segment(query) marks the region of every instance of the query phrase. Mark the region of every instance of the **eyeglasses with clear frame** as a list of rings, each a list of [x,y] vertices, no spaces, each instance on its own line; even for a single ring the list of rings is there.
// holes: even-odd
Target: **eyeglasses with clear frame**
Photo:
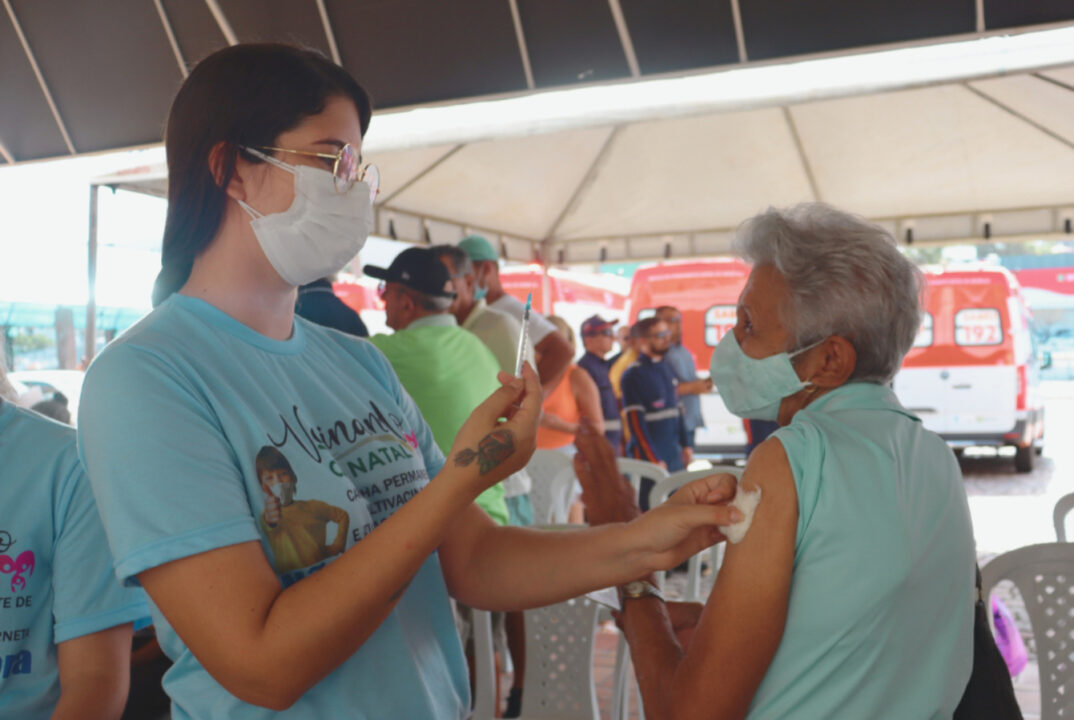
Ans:
[[[313,151],[299,150],[267,146],[258,146],[246,149],[258,151],[281,152],[333,160],[332,172],[336,191],[341,194],[347,193],[356,182],[364,182],[370,187],[370,203],[374,203],[379,192],[380,176],[379,169],[374,164],[366,164],[363,168],[360,163],[360,156],[357,149],[353,145],[346,143],[335,153],[324,153]]]

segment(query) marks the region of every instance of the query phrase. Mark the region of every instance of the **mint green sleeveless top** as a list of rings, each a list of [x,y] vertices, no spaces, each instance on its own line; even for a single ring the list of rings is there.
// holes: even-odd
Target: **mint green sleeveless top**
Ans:
[[[855,720],[950,718],[965,688],[971,670],[975,550],[968,504],[958,464],[948,446],[901,405],[889,388],[871,383],[849,383],[819,398],[775,434],[786,450],[797,489],[799,513],[788,615],[781,643],[751,705],[748,719]]]

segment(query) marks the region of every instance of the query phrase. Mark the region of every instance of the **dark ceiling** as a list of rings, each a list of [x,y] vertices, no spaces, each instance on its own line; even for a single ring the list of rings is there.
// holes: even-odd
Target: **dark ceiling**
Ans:
[[[0,164],[157,143],[169,103],[189,67],[228,42],[287,41],[312,47],[339,61],[367,87],[381,109],[767,60],[1074,20],[1074,3],[1064,0],[981,0],[981,18],[975,0],[931,0],[924,2],[877,0],[474,0],[450,2],[429,0],[7,0],[0,0]]]

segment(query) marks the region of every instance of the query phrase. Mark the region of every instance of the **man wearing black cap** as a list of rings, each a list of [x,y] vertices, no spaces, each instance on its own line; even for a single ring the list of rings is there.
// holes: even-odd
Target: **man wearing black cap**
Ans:
[[[429,249],[414,247],[401,252],[387,269],[366,264],[364,273],[385,282],[380,293],[385,304],[388,326],[397,332],[391,335],[379,334],[369,338],[385,355],[428,424],[441,451],[448,454],[457,433],[472,411],[500,386],[496,378],[500,367],[490,350],[473,334],[459,327],[449,309],[455,296],[447,269]],[[506,525],[508,518],[503,486],[498,483],[478,496],[477,502],[499,525]]]
[[[588,372],[595,382],[599,391],[604,421],[605,435],[618,456],[622,454],[622,425],[620,415],[620,406],[609,377],[610,362],[604,358],[612,349],[614,342],[614,327],[619,320],[606,320],[595,314],[581,324],[581,334],[586,352],[577,364]]]

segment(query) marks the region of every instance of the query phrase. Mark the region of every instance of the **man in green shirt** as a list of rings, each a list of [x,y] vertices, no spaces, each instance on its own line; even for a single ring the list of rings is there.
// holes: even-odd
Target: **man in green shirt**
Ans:
[[[414,247],[399,254],[387,269],[369,265],[364,268],[365,274],[383,281],[382,297],[384,301],[388,325],[396,332],[391,335],[379,334],[369,338],[385,355],[427,422],[437,444],[445,454],[449,453],[456,434],[474,409],[499,387],[497,376],[499,365],[494,355],[475,335],[459,327],[449,310],[455,295],[447,269],[429,249]],[[502,484],[498,483],[479,495],[476,501],[496,523],[506,525],[509,519]]]

